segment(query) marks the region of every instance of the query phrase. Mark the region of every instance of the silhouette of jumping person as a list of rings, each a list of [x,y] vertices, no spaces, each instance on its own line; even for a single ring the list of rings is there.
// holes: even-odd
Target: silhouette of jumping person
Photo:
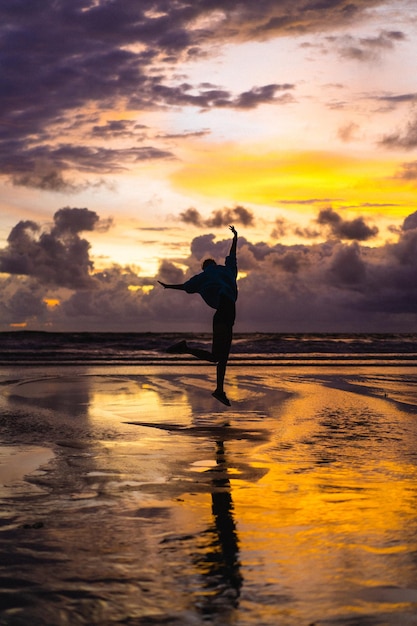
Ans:
[[[233,225],[229,227],[233,234],[233,239],[229,253],[225,260],[225,265],[218,265],[214,259],[206,259],[202,265],[203,271],[181,284],[168,284],[158,281],[164,288],[183,290],[189,293],[199,293],[206,303],[216,311],[213,317],[213,335],[211,352],[203,349],[193,348],[187,345],[186,341],[181,341],[168,348],[166,352],[184,354],[190,354],[200,359],[217,363],[216,378],[217,385],[212,395],[225,405],[230,406],[230,402],[224,391],[224,381],[227,363],[231,347],[236,311],[235,305],[238,293],[237,286],[237,262],[236,255],[238,234]]]

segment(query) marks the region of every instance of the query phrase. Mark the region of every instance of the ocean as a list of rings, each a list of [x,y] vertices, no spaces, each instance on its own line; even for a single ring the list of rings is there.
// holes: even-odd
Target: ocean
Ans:
[[[193,357],[186,355],[173,355],[166,353],[166,347],[184,338],[188,343],[209,347],[211,343],[211,334],[177,333],[93,333],[89,332],[69,333],[26,331],[0,332],[0,364],[47,365],[56,363],[62,365],[114,365],[159,364],[174,365],[199,363]],[[234,337],[230,359],[230,365],[265,365],[294,364],[298,365],[348,364],[409,365],[417,361],[417,334],[296,334],[274,333],[237,333]]]
[[[0,334],[0,626],[277,626],[393,626],[417,624],[417,334],[236,334],[224,385],[232,406],[225,406],[211,396],[216,382],[215,366],[184,355],[170,355],[165,348],[182,339],[210,347],[211,334],[170,333],[65,333],[14,331]]]

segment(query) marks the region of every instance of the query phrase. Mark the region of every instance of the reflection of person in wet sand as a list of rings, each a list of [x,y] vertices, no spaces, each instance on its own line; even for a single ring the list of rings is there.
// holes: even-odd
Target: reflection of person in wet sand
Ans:
[[[239,545],[235,521],[233,515],[233,504],[224,446],[224,441],[216,441],[216,467],[210,472],[213,474],[211,495],[212,499],[212,510],[214,521],[214,525],[211,530],[215,533],[204,556],[196,559],[204,581],[204,586],[208,593],[204,594],[200,599],[200,608],[206,617],[225,612],[238,606],[239,599],[243,580],[239,558]]]
[[[229,254],[225,260],[225,265],[218,265],[214,259],[206,259],[202,265],[203,272],[194,276],[184,283],[180,284],[168,284],[158,281],[165,288],[182,290],[188,293],[199,293],[207,304],[216,310],[213,319],[213,331],[212,352],[205,350],[188,346],[186,341],[182,341],[168,348],[167,352],[183,354],[190,354],[204,360],[217,363],[217,386],[212,395],[225,405],[230,406],[230,402],[224,391],[224,378],[232,341],[232,334],[235,317],[235,305],[237,298],[237,262],[236,258],[237,240],[237,232],[233,226],[229,227],[233,234],[233,239]]]
[[[235,591],[237,600],[242,582],[242,577],[240,571],[238,539],[233,514],[233,505],[230,481],[227,472],[224,444],[221,440],[216,443],[216,455],[217,469],[219,476],[213,479],[212,504],[212,509],[219,540],[219,544],[222,550],[223,570],[223,578],[227,581],[229,586]]]

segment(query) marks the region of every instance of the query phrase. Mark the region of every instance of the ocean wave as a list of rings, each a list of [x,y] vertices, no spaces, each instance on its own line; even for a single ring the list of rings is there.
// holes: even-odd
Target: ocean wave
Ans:
[[[0,364],[48,364],[56,362],[62,364],[138,364],[142,363],[171,364],[199,364],[194,358],[187,355],[171,355],[166,352],[167,347],[182,338],[191,344],[196,344],[209,349],[211,344],[211,334],[180,333],[60,333],[17,331],[0,333]],[[234,338],[230,359],[231,365],[249,363],[264,365],[280,363],[311,364],[337,361],[341,363],[408,364],[417,360],[417,334],[293,334],[271,333],[237,333]]]

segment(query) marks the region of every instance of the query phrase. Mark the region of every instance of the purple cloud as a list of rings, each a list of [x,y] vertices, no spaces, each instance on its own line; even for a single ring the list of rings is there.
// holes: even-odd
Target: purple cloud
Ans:
[[[354,22],[371,7],[382,4],[384,0],[366,0],[310,3],[307,11],[304,0],[264,0],[260,3],[244,0],[228,3],[203,0],[195,3],[163,0],[117,1],[74,0],[19,2],[4,0],[0,6],[0,31],[2,45],[0,49],[0,174],[11,178],[14,184],[65,192],[80,190],[71,178],[70,171],[84,173],[86,178],[118,171],[140,160],[173,157],[170,153],[151,145],[136,145],[147,140],[142,128],[127,121],[113,120],[102,124],[93,113],[90,121],[82,109],[115,110],[123,102],[127,110],[140,111],[163,107],[231,108],[240,111],[271,103],[285,104],[292,102],[295,85],[286,82],[253,86],[240,93],[233,93],[221,86],[213,86],[207,80],[194,85],[184,80],[174,83],[172,71],[176,64],[209,54],[212,45],[244,41],[262,41],[269,37],[298,33],[311,33]],[[130,139],[136,144],[129,148],[106,150],[101,143],[106,137]],[[73,132],[78,123],[84,135],[98,144],[88,147],[75,140]],[[400,41],[400,34],[386,30],[379,44]]]
[[[71,208],[67,207],[57,211],[54,216],[54,225],[48,230],[43,229],[33,221],[21,221],[12,229],[7,240],[8,246],[0,251],[0,272],[12,275],[30,277],[44,285],[52,285],[74,289],[81,289],[90,287],[95,283],[91,273],[93,265],[89,255],[90,244],[87,240],[80,237],[79,232],[99,230],[100,219],[96,213],[85,208]],[[111,225],[108,221],[103,228],[107,228]]]
[[[0,307],[0,323],[4,329],[10,323],[27,322],[31,328],[42,328],[47,319],[50,328],[65,330],[89,330],[99,327],[104,330],[209,330],[211,313],[200,298],[161,289],[156,279],[168,282],[181,282],[201,269],[201,259],[211,257],[222,263],[230,247],[229,235],[217,240],[212,232],[191,239],[189,256],[172,260],[162,258],[157,276],[140,277],[130,268],[115,266],[99,272],[93,272],[89,242],[79,234],[93,232],[100,228],[101,221],[95,212],[67,207],[56,212],[53,224],[46,228],[32,221],[20,221],[10,232],[7,245],[0,253],[2,300]],[[414,332],[417,315],[417,220],[414,212],[404,220],[402,227],[397,229],[395,242],[369,247],[359,240],[345,242],[335,239],[319,243],[296,245],[253,243],[240,235],[238,245],[238,263],[240,271],[237,330],[249,330],[355,332]],[[60,293],[61,304],[51,309],[46,308],[44,298]]]

